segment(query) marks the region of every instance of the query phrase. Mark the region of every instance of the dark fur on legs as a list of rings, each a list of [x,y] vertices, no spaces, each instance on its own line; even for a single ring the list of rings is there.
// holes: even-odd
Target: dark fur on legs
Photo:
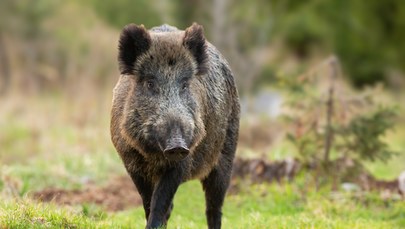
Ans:
[[[130,174],[133,181],[136,186],[139,193],[142,199],[145,213],[146,220],[148,219],[150,212],[150,205],[153,192],[153,188],[152,184],[141,176],[139,176],[135,174]]]
[[[168,168],[163,175],[159,181],[153,186],[150,182],[146,180],[141,176],[135,174],[131,174],[132,179],[137,187],[138,191],[142,198],[143,205],[147,222],[146,228],[152,228],[165,227],[170,217],[171,212],[173,208],[173,198],[179,186],[183,179],[184,173],[184,169],[180,166],[175,166],[177,167]]]
[[[168,202],[166,201],[171,200],[169,207],[165,210],[166,209],[164,205],[157,206],[157,204],[152,204],[152,198],[153,194],[157,195],[161,195],[158,191],[153,193],[153,188],[152,184],[140,176],[132,175],[132,178],[141,196],[145,213],[146,220],[149,221],[149,217],[153,218],[154,224],[148,226],[152,228],[159,226],[165,226],[170,217],[173,206],[172,198],[170,196],[164,195],[163,202]],[[153,206],[154,212],[164,212],[163,217],[151,216],[151,205]],[[156,196],[154,199],[158,199]]]
[[[221,228],[222,207],[224,200],[228,184],[223,178],[222,172],[214,169],[206,179],[202,181],[204,192],[205,190],[206,208],[206,215],[208,224],[208,228],[213,229],[217,229]]]
[[[164,174],[156,185],[153,193],[150,208],[151,211],[148,219],[148,223],[146,228],[155,228],[161,226],[165,226],[168,219],[170,217],[171,209],[173,207],[172,203],[174,195],[182,181],[184,176],[184,168],[180,167],[176,167],[167,169]]]

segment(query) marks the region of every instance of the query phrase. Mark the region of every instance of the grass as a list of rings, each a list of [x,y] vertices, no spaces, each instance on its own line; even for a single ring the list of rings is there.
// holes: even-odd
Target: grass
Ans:
[[[48,187],[57,187],[67,189],[81,188],[88,180],[101,185],[110,178],[126,173],[110,141],[108,128],[109,102],[101,102],[97,105],[84,103],[74,99],[68,101],[57,95],[52,97],[36,97],[1,101],[0,124],[0,164],[0,228],[143,228],[145,224],[143,209],[140,207],[114,213],[106,212],[98,206],[86,204],[75,206],[58,206],[52,203],[39,203],[29,198],[31,192]],[[305,177],[301,176],[294,183],[281,185],[273,184],[252,185],[242,180],[239,194],[227,196],[223,212],[223,228],[405,228],[405,202],[397,200],[383,201],[377,193],[358,193],[332,192],[328,189],[316,191],[305,183]],[[173,201],[175,206],[168,228],[206,228],[204,196],[199,182],[193,181],[181,185]],[[370,164],[371,171],[382,177],[389,177],[404,168],[404,164],[393,158],[389,167],[383,164]],[[389,138],[398,149],[405,149],[401,140],[405,132],[398,132]],[[274,150],[277,158],[282,157],[288,147]],[[83,112],[85,107],[99,107],[95,110]],[[110,101],[110,98],[98,98],[99,101]],[[405,154],[401,154],[397,157],[403,159]]]
[[[272,225],[276,228],[405,228],[405,203],[400,201],[386,202],[382,201],[373,194],[368,194],[358,199],[354,198],[352,194],[343,194],[339,196],[332,196],[325,193],[310,192],[304,197],[298,194],[296,185],[287,184],[282,186],[269,184],[251,186],[237,195],[228,196],[224,207],[223,228],[267,228]],[[145,224],[143,209],[141,207],[116,213],[107,213],[95,206],[62,207],[51,204],[36,203],[25,196],[24,198],[13,199],[0,203],[0,225],[10,228],[39,228],[46,227],[57,228],[61,227],[68,228],[142,228]],[[181,185],[174,201],[175,207],[169,222],[169,228],[206,228],[203,194],[199,183],[195,181]]]

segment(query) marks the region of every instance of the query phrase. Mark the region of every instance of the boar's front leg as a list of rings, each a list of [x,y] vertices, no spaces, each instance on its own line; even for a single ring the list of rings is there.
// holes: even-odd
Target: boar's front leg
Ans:
[[[165,216],[165,225],[169,219],[174,206],[173,201],[172,201],[169,208],[166,213]]]
[[[150,212],[146,228],[157,228],[165,225],[170,213],[172,206],[172,202],[174,195],[182,181],[185,173],[185,168],[181,166],[175,166],[177,167],[168,168],[162,176],[159,181],[155,186],[151,201]]]
[[[139,175],[134,173],[131,173],[130,175],[142,199],[145,213],[146,219],[147,220],[150,214],[150,208],[151,200],[153,192],[153,187],[152,183],[142,176]]]

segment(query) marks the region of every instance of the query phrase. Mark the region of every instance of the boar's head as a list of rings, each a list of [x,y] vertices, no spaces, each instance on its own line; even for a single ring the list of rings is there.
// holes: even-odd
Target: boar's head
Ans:
[[[160,156],[170,161],[179,161],[191,154],[205,136],[205,128],[202,120],[205,100],[203,96],[204,84],[203,79],[207,69],[207,46],[201,25],[194,24],[184,31],[177,30],[169,31],[148,31],[142,26],[131,24],[123,29],[119,42],[119,53],[118,60],[122,77],[129,77],[131,82],[126,90],[128,90],[127,97],[125,101],[123,118],[121,124],[121,133],[129,144],[139,151],[146,158]]]

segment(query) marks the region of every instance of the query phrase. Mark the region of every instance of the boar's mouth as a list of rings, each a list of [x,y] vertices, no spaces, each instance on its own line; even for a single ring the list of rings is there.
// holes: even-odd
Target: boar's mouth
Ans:
[[[163,150],[163,154],[167,160],[172,161],[178,161],[182,160],[188,156],[190,152],[189,148],[186,143],[184,139],[181,137],[172,137],[166,141],[166,145],[164,149]]]

